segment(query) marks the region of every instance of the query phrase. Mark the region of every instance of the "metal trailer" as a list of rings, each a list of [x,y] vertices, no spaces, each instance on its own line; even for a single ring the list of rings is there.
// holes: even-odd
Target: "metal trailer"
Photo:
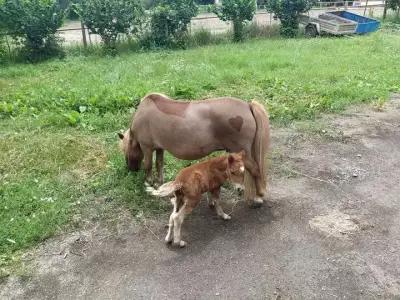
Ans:
[[[321,14],[316,17],[311,17],[307,15],[300,15],[299,22],[305,26],[305,36],[314,37],[322,33],[327,33],[335,35],[362,34],[375,31],[378,29],[380,22],[376,20],[362,16],[346,11],[334,11]]]

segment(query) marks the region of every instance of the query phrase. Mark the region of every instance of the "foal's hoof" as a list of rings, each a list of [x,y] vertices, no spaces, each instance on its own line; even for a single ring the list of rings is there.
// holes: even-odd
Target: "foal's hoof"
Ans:
[[[173,243],[174,246],[182,248],[186,246],[186,242],[181,240],[182,241],[176,242]]]
[[[227,215],[229,214],[224,214],[222,218],[225,220],[231,220],[231,216]]]

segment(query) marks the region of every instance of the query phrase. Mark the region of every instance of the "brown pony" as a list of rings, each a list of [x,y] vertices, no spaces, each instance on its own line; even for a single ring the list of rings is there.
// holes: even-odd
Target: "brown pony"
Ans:
[[[156,190],[150,187],[146,188],[153,196],[164,197],[174,195],[175,197],[171,199],[174,208],[170,216],[168,233],[165,239],[167,243],[173,242],[174,245],[182,247],[186,245],[185,241],[181,240],[181,227],[186,215],[190,214],[200,201],[203,193],[210,192],[212,197],[209,200],[209,206],[215,209],[218,215],[226,221],[232,218],[224,212],[219,202],[220,189],[224,182],[229,181],[233,183],[243,183],[245,169],[243,160],[244,152],[239,153],[233,153],[213,158],[207,160],[190,166],[179,171],[174,181],[169,182],[164,184]]]
[[[236,152],[245,151],[245,197],[247,201],[252,201],[256,204],[261,204],[266,193],[266,155],[268,150],[270,133],[268,116],[263,106],[255,101],[250,103],[234,98],[225,97],[188,102],[175,101],[162,94],[153,93],[144,97],[138,107],[129,129],[123,134],[119,134],[121,141],[121,148],[125,155],[128,168],[134,171],[140,170],[141,161],[144,160],[144,167],[146,174],[146,181],[151,180],[153,152],[156,151],[156,163],[159,183],[163,183],[163,163],[164,149],[179,159],[192,160],[202,158],[215,151],[222,150],[229,152]]]

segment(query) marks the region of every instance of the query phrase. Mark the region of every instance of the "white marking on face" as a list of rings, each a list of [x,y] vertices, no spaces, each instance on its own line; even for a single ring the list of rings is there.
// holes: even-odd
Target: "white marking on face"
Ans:
[[[244,166],[241,166],[240,168],[240,172],[242,172],[243,173],[245,169]]]

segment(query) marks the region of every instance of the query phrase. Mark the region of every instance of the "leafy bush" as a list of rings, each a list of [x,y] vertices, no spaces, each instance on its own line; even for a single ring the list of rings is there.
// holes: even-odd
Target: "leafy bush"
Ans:
[[[86,0],[75,6],[79,15],[80,15],[84,23],[92,33],[99,34],[101,38],[106,50],[114,53],[116,46],[116,41],[119,34],[135,34],[139,32],[142,18],[144,13],[141,4],[136,0],[115,0],[111,1],[107,0]]]
[[[246,21],[251,21],[256,11],[256,4],[255,0],[224,0],[221,6],[216,6],[215,12],[221,20],[226,21],[233,21],[234,41],[242,41],[244,38],[244,29]]]
[[[151,19],[150,23],[151,29],[151,35],[150,37],[155,46],[159,46],[163,47],[168,46],[184,46],[187,35],[187,27],[193,17],[197,15],[198,8],[193,0],[159,0],[151,12]]]
[[[281,24],[280,31],[282,35],[288,37],[292,37],[296,36],[298,30],[299,24],[299,14],[304,13],[311,9],[314,0],[271,0],[267,2],[267,10],[275,14],[280,20]]]
[[[22,0],[5,0],[0,6],[0,20],[2,20],[3,25],[10,33],[15,40],[23,45],[23,53],[26,58],[31,61],[37,61],[51,56],[58,55],[62,53],[61,47],[59,45],[59,39],[56,35],[56,31],[62,24],[64,16],[64,10],[61,9],[57,1],[51,0],[32,0],[28,1]]]
[[[395,11],[399,12],[400,8],[400,0],[388,0],[388,4],[387,2],[388,8],[389,8]]]

